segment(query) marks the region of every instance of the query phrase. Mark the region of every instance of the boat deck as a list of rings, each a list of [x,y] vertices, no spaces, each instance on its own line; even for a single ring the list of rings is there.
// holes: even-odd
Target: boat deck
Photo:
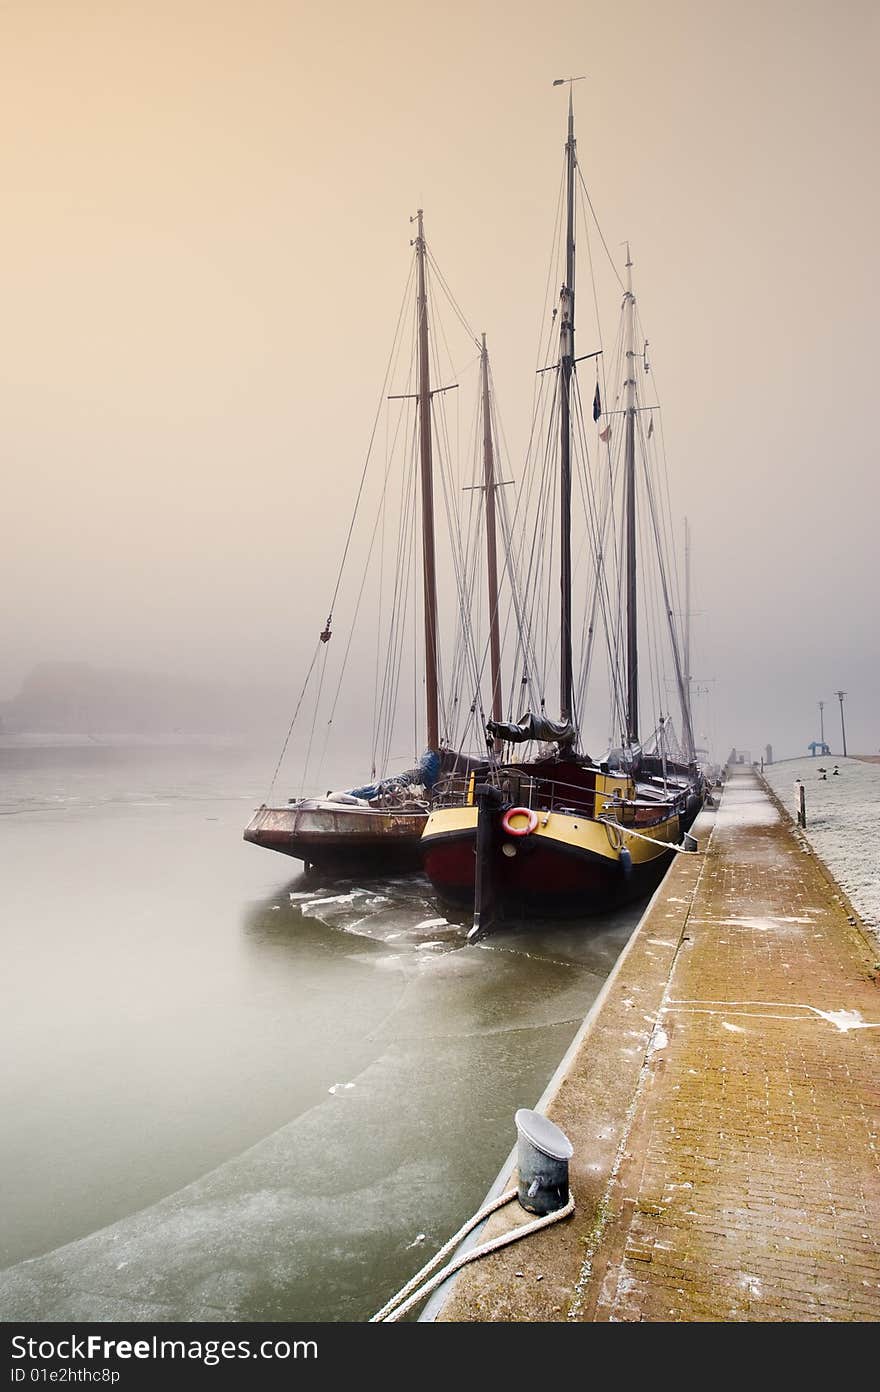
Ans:
[[[880,1000],[877,942],[750,769],[734,769],[717,814],[703,812],[693,827],[702,855],[678,857],[579,1035],[546,1111],[575,1144],[570,1180],[578,1207],[573,1218],[467,1267],[427,1317],[471,1321],[872,1321],[880,1318]],[[481,1239],[510,1226],[510,1206],[485,1225]]]

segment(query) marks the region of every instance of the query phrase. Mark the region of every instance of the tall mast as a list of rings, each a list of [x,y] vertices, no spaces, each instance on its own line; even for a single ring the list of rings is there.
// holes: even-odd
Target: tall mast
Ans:
[[[483,333],[481,358],[482,378],[483,445],[486,524],[487,566],[491,677],[491,717],[493,721],[502,721],[502,709],[499,624],[498,619],[498,598],[494,455],[490,408],[488,357],[485,332]],[[500,752],[502,741],[495,739],[495,753]]]
[[[562,720],[573,720],[572,626],[571,521],[571,436],[570,401],[574,354],[575,245],[574,236],[574,176],[576,164],[572,91],[570,87],[566,157],[567,219],[566,266],[565,282],[561,290],[560,336],[561,398],[560,516],[561,562],[560,716]]]
[[[626,743],[632,744],[638,743],[638,665],[637,642],[638,621],[637,610],[635,456],[635,423],[637,406],[635,354],[635,299],[632,292],[631,259],[627,243],[627,285],[625,299],[626,356],[625,407],[625,531],[626,553],[626,614],[627,652]]]
[[[426,250],[423,227],[423,213],[420,208],[417,213],[418,229],[416,244],[418,279],[417,303],[419,368],[419,405],[423,562],[425,641],[426,718],[427,748],[434,750],[439,749],[437,656],[437,616],[433,489],[431,401],[429,365],[427,299],[425,269]]]

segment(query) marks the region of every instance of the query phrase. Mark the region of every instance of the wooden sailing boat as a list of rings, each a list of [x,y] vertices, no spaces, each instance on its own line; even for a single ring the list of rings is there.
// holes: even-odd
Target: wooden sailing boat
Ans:
[[[309,867],[341,873],[384,873],[421,868],[420,840],[435,787],[442,777],[466,771],[473,762],[441,741],[439,709],[439,673],[432,408],[426,268],[427,253],[422,210],[418,211],[415,243],[417,347],[417,404],[423,607],[423,645],[426,748],[417,766],[393,777],[372,778],[370,784],[329,793],[323,798],[301,797],[279,805],[261,805],[244,831],[245,840],[302,860]],[[491,537],[490,575],[496,575],[495,548],[493,458],[488,403],[488,360],[483,336],[483,408],[488,442],[485,446],[487,533]],[[493,685],[500,694],[497,644],[493,648]],[[490,611],[497,605],[497,584],[490,596]],[[329,620],[321,639],[325,642],[331,637]]]
[[[558,380],[560,435],[560,721],[528,713],[518,723],[488,722],[488,737],[509,747],[539,740],[553,749],[521,762],[492,756],[461,791],[440,796],[428,817],[422,839],[425,870],[444,898],[474,903],[474,933],[485,932],[496,915],[577,915],[599,911],[646,893],[658,880],[701,802],[701,781],[693,760],[693,742],[686,699],[681,700],[686,759],[675,761],[662,746],[656,755],[647,754],[639,742],[638,639],[638,596],[636,562],[636,420],[639,409],[636,384],[635,309],[629,256],[623,309],[626,326],[624,509],[625,565],[625,706],[622,747],[597,763],[580,751],[574,697],[572,642],[572,386],[575,370],[575,293],[574,185],[576,164],[573,107],[570,93],[566,150],[567,223],[565,277],[560,296]],[[681,664],[673,642],[679,693],[684,692]]]

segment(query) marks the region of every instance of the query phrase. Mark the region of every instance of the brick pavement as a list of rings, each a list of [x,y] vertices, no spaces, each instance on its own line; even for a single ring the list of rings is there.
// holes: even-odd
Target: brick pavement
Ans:
[[[477,1264],[460,1277],[442,1313],[444,1319],[667,1321],[864,1321],[880,1319],[880,1023],[876,943],[866,936],[750,771],[735,769],[709,840],[704,834],[697,866],[680,856],[652,905],[548,1111],[576,1144],[571,1183],[578,1205],[574,1219]]]

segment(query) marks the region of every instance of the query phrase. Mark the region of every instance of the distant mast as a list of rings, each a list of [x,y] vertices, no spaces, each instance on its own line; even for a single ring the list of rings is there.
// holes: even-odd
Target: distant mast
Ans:
[[[561,643],[560,648],[560,715],[562,720],[574,722],[573,700],[572,643],[571,504],[571,430],[570,409],[571,381],[574,362],[575,290],[574,191],[574,176],[576,164],[572,90],[570,85],[566,161],[567,219],[565,284],[561,287],[560,341],[561,397],[560,528]]]
[[[637,640],[638,633],[636,547],[636,512],[635,427],[637,404],[635,338],[635,299],[632,291],[631,260],[629,246],[627,242],[627,284],[625,296],[626,366],[625,393],[625,544],[626,604],[626,744],[633,745],[638,744],[638,663]]]
[[[491,695],[490,705],[492,721],[499,722],[503,719],[501,684],[500,643],[498,605],[497,552],[495,500],[495,465],[490,407],[488,354],[485,333],[483,333],[481,356],[484,477],[486,526],[487,572],[490,648]],[[498,738],[494,742],[495,753],[500,753],[503,742]]]
[[[431,402],[429,362],[427,300],[425,269],[426,250],[423,227],[423,210],[417,211],[418,231],[416,246],[418,278],[417,304],[419,371],[419,406],[424,602],[426,709],[427,748],[439,750],[436,572],[434,526]]]

